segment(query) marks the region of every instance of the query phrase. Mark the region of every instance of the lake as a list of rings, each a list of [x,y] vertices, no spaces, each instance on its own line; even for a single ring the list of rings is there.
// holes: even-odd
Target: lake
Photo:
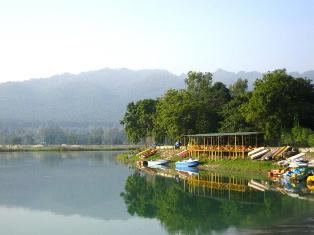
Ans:
[[[314,202],[309,200],[314,199],[314,192],[305,191],[305,187],[299,189],[300,198],[296,198],[295,193],[288,194],[270,190],[260,191],[247,186],[251,178],[241,177],[212,172],[203,172],[199,174],[189,174],[181,171],[180,176],[173,177],[161,169],[154,169],[143,172],[117,162],[114,157],[118,152],[45,152],[27,153],[0,153],[0,234],[16,235],[85,234],[237,234],[314,234]]]

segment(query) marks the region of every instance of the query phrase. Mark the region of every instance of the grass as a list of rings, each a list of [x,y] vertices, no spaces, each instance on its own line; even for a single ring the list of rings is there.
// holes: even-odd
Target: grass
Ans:
[[[307,151],[306,156],[314,157],[314,152],[308,152]]]
[[[145,160],[136,155],[139,152],[143,150],[141,149],[142,150],[129,151],[124,153],[118,154],[116,158],[117,158],[118,161],[127,164],[131,164],[136,162],[137,161],[141,161]],[[160,159],[160,154],[156,154],[147,158],[144,159],[146,160],[156,160]]]
[[[269,170],[274,168],[273,162],[269,161],[255,161],[248,159],[240,159],[236,160],[227,160],[211,161],[207,161],[203,163],[203,167],[205,168],[212,169],[216,169],[216,168],[228,170],[233,171],[261,171],[266,172]]]

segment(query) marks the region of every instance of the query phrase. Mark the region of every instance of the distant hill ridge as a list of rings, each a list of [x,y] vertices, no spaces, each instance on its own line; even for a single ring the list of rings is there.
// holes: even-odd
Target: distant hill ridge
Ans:
[[[184,82],[185,75],[176,75],[165,70],[140,70],[136,71],[127,69],[110,69],[106,68],[100,70],[80,73],[76,75],[67,73],[53,76],[48,78],[34,79],[21,82],[9,82],[0,84],[0,122],[7,121],[15,122],[46,123],[46,122],[61,123],[65,126],[72,122],[76,125],[91,125],[96,124],[107,126],[118,125],[119,121],[126,110],[126,105],[130,102],[145,98],[155,98],[161,95],[167,90],[171,88],[180,89],[185,87]],[[235,73],[220,69],[213,73],[214,81],[220,81],[228,85],[232,84],[239,78],[243,78],[248,79],[251,86],[255,79],[261,77],[263,73],[257,72],[246,72],[242,71]],[[299,74],[301,73],[290,73],[295,76],[305,77],[314,80],[314,70]]]

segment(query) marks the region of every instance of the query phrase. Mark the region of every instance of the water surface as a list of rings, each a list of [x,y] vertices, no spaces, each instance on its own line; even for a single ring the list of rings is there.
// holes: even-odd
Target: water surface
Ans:
[[[280,233],[301,234],[314,234],[313,217],[313,202],[296,198],[273,191],[262,192],[247,187],[247,183],[250,179],[226,176],[216,174],[221,183],[213,186],[212,181],[214,173],[210,172],[201,174],[194,179],[181,177],[170,178],[157,175],[156,171],[140,172],[126,165],[118,163],[115,159],[116,152],[81,152],[51,153],[0,153],[0,234],[100,234],[276,234]],[[229,187],[232,178],[235,186]]]

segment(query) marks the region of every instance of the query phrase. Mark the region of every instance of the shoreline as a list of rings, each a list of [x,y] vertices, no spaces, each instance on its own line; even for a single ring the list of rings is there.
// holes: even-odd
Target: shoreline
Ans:
[[[280,167],[275,165],[273,161],[256,161],[248,159],[228,160],[217,160],[217,161],[202,159],[201,157],[200,162],[202,163],[198,167],[198,169],[208,171],[217,171],[233,173],[239,174],[243,173],[254,174],[258,174],[266,176],[267,172],[275,167]],[[138,156],[136,156],[136,151],[129,151],[124,153],[118,154],[116,157],[119,162],[126,164],[135,165],[137,161],[144,161]],[[161,152],[153,156],[144,159],[146,160],[156,160],[163,159]],[[174,155],[167,159],[172,164],[182,159],[179,157]]]

